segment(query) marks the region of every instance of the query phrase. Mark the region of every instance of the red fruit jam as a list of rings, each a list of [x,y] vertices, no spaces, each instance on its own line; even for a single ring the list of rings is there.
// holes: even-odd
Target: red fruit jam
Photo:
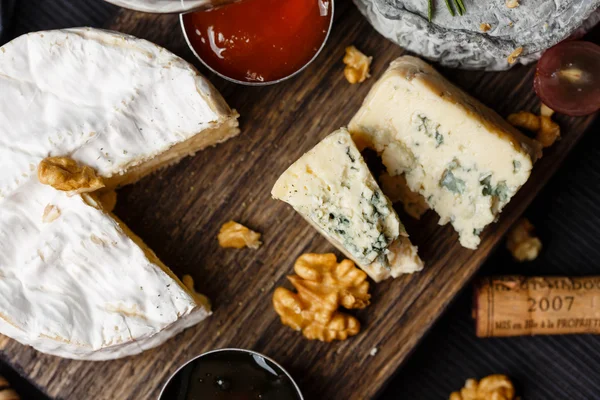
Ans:
[[[299,70],[317,54],[327,36],[332,16],[332,0],[243,0],[238,2],[207,11],[195,12],[183,15],[183,24],[188,39],[199,57],[212,69],[234,80],[260,83],[275,81],[288,76]]]

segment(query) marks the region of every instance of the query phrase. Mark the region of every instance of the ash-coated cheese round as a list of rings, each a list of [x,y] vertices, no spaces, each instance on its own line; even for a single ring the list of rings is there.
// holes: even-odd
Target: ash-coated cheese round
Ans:
[[[434,10],[432,22],[428,22],[428,0],[353,0],[359,9],[379,33],[406,49],[432,61],[436,61],[445,66],[468,69],[504,70],[519,63],[526,64],[538,59],[542,51],[574,34],[580,34],[590,29],[600,21],[600,0],[520,0],[518,6],[512,8],[508,7],[505,0],[483,0],[473,1],[463,0],[466,8],[466,14],[452,16],[447,9],[444,1],[433,0]],[[521,46],[524,50],[516,63],[510,65],[507,59],[510,54]],[[489,24],[490,29],[484,32],[481,28],[481,24]]]

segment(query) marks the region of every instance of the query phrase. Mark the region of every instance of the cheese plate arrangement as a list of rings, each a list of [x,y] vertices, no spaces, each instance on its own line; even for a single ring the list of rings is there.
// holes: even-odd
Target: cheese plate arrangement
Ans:
[[[503,51],[517,42],[487,38],[503,50],[486,59],[472,46],[459,64],[424,52],[432,46],[400,43],[423,57],[441,60],[434,66],[379,35],[380,24],[412,26],[389,10],[410,8],[411,2],[356,1],[335,4],[324,2],[301,18],[322,18],[318,32],[302,32],[314,39],[300,54],[291,54],[282,42],[279,55],[262,55],[270,46],[252,46],[251,37],[279,37],[265,34],[253,36],[251,23],[218,33],[184,25],[193,18],[122,10],[104,29],[78,28],[30,33],[0,47],[0,162],[3,166],[0,181],[0,355],[51,397],[63,399],[156,399],[171,376],[190,360],[216,349],[247,349],[262,367],[275,360],[306,398],[361,399],[374,398],[564,160],[594,119],[600,97],[593,72],[597,45],[565,42],[548,51],[538,66],[517,65],[520,55]],[[589,30],[598,5],[590,1],[555,15],[558,28],[550,25],[542,48],[528,48],[521,61],[532,61],[545,49],[581,29]],[[235,77],[200,57],[198,48],[207,42],[218,57],[236,53]],[[472,23],[477,6],[464,0],[465,14],[451,21],[441,6],[431,13],[432,23]],[[215,383],[224,392],[236,391],[229,378],[214,375]],[[282,12],[291,17],[304,0],[290,0]],[[274,71],[284,56],[296,57],[292,68]],[[385,7],[390,13],[374,18],[370,7]],[[252,69],[239,69],[240,60],[251,56]],[[170,1],[148,2],[172,11]],[[443,65],[479,68],[475,72],[448,68]],[[558,62],[565,53],[572,62],[566,67]],[[222,18],[225,12],[218,8],[208,17]],[[418,16],[428,25],[427,9]],[[425,25],[413,27],[417,38]]]

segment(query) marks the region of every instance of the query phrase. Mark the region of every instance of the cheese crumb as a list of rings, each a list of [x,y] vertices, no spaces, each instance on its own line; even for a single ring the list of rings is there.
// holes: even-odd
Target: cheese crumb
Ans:
[[[103,246],[105,245],[105,243],[102,239],[97,236],[93,234],[90,236],[90,240],[94,243],[98,245]]]
[[[508,56],[507,60],[509,64],[514,64],[523,52],[523,47],[518,47]]]
[[[57,219],[60,215],[61,213],[59,209],[56,206],[49,204],[45,207],[42,218],[42,223],[48,223],[52,222]]]
[[[535,260],[540,253],[542,246],[541,240],[533,235],[534,227],[528,219],[522,218],[514,224],[507,236],[507,241],[506,246],[516,260],[520,262]]]
[[[346,53],[343,59],[344,64],[346,64],[344,71],[344,75],[349,83],[354,84],[363,82],[370,77],[369,71],[370,65],[372,61],[372,57],[368,57],[354,46],[350,46],[346,48]]]
[[[372,348],[369,354],[370,356],[374,356],[378,353],[378,349],[377,347],[373,347],[375,348]]]
[[[258,249],[262,243],[260,240],[261,234],[251,230],[243,225],[233,221],[228,221],[227,223],[223,224],[219,232],[218,237],[219,245],[224,248],[238,248],[248,247],[254,249]]]
[[[480,29],[482,32],[486,32],[490,31],[492,27],[491,26],[489,23],[481,23],[480,25]]]

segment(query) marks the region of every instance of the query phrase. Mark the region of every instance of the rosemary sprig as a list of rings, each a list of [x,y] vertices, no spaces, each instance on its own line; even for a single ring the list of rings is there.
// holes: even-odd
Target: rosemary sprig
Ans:
[[[461,16],[463,15],[463,12],[459,4],[458,5],[458,0],[454,0],[454,5],[456,9],[458,14]]]
[[[466,8],[463,0],[452,0],[456,8],[456,12],[461,16],[466,12]],[[427,13],[428,17],[428,21],[431,22],[433,18],[433,12],[434,8],[433,4],[433,0],[428,0],[428,8]],[[456,14],[452,5],[451,0],[445,0],[446,5],[449,12],[453,18]]]
[[[449,11],[452,17],[453,16],[454,18],[455,14],[454,11],[451,5],[449,0],[445,0],[445,2]]]
[[[456,3],[458,8],[460,9],[460,15],[461,15],[466,12],[466,8],[465,8],[463,0],[455,0]]]
[[[432,21],[433,11],[433,0],[428,0],[428,20],[431,24]]]

